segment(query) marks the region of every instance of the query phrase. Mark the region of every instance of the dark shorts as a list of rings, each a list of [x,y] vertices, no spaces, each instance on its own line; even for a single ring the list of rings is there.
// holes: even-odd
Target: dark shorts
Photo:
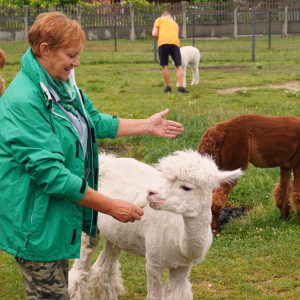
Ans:
[[[172,59],[173,59],[175,66],[180,66],[181,64],[181,59],[180,48],[177,46],[173,44],[166,44],[162,45],[158,48],[159,52],[160,64],[161,66],[165,66],[168,65],[168,58],[170,54]]]
[[[24,282],[27,295],[29,300],[50,299],[69,300],[68,287],[68,277],[69,261],[66,259],[57,261],[49,262],[38,262],[20,259],[16,257],[16,261],[23,275]]]

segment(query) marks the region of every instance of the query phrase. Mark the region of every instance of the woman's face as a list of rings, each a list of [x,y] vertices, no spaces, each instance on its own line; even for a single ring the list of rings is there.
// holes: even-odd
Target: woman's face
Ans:
[[[82,44],[76,45],[65,48],[59,48],[55,50],[48,50],[48,53],[44,62],[46,64],[42,66],[46,69],[46,70],[52,77],[58,81],[65,81],[67,80],[72,69],[79,66],[79,54],[82,49]]]

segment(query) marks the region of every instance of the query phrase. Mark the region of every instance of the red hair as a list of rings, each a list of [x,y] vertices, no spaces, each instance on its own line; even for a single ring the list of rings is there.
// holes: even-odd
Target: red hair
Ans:
[[[40,45],[44,42],[48,44],[50,50],[55,50],[59,48],[64,48],[74,44],[78,45],[81,44],[84,46],[86,39],[85,34],[78,22],[74,20],[69,19],[66,15],[60,12],[51,12],[49,13],[43,13],[39,15],[34,23],[30,29],[28,33],[28,40],[34,55],[40,57]]]

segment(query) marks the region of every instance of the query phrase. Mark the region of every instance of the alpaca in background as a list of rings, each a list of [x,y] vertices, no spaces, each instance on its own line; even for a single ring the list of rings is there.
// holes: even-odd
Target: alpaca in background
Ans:
[[[1,69],[5,66],[6,62],[6,57],[4,52],[0,48],[0,69]],[[0,75],[0,96],[4,93],[5,89],[5,81]]]
[[[199,83],[199,74],[198,67],[200,59],[200,52],[197,48],[190,46],[186,46],[180,48],[183,73],[183,87],[186,87],[186,70],[188,65],[190,66],[192,70],[193,78],[191,84],[191,85],[195,85]],[[177,85],[175,86],[178,86],[178,82]]]
[[[227,171],[239,168],[246,170],[250,162],[256,167],[265,168],[280,167],[280,181],[275,188],[273,192],[275,201],[275,205],[279,208],[282,220],[290,217],[291,208],[289,198],[291,193],[295,205],[299,223],[300,225],[300,118],[293,116],[267,116],[250,114],[235,117],[207,129],[202,138],[198,146],[197,151],[201,154],[205,153],[212,156],[220,170]],[[220,224],[220,215],[221,211],[225,206],[231,191],[237,183],[237,180],[230,184],[224,183],[220,188],[215,190],[213,194],[212,205],[212,228],[216,234],[221,231]],[[291,176],[292,170],[294,175],[293,187],[291,189]]]

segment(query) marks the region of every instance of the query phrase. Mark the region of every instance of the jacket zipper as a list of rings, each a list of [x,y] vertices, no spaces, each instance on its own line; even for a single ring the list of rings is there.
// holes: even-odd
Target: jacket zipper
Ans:
[[[89,129],[90,138],[91,154],[91,162],[92,174],[92,178],[93,190],[95,187],[94,178],[94,174],[93,155],[93,149],[92,132],[91,127],[88,119],[86,113],[83,103],[82,97],[80,92],[76,84],[75,83],[75,87],[79,96],[81,105],[86,118]],[[91,248],[93,247],[92,240],[92,233],[93,235],[92,228],[93,224],[94,210],[92,210],[91,221],[90,225],[90,229],[89,233],[90,239]],[[75,77],[74,80],[75,82]],[[87,156],[88,158],[88,155]]]
[[[75,81],[75,76],[74,78],[74,85],[78,94],[83,111],[88,125],[90,137],[91,155],[92,178],[93,190],[95,187],[94,179],[93,150],[93,145],[91,127],[89,121],[87,117],[85,109],[83,103],[82,97],[80,92]],[[62,116],[54,112],[53,103],[53,101],[50,94],[48,90],[44,85],[45,84],[41,84],[42,87],[46,94],[47,94],[48,100],[50,102],[50,106],[53,113],[54,114],[68,121],[75,129],[77,133],[78,133],[75,127],[69,120]],[[90,228],[90,233],[89,231],[91,246],[92,248],[92,233],[93,235],[92,229],[94,213],[94,210],[92,210]],[[87,152],[87,161],[89,156]]]
[[[31,230],[33,219],[34,205],[35,201],[34,201],[32,209],[31,218],[29,229],[29,232],[27,234],[24,245],[26,249],[27,247],[28,249],[28,240]]]

